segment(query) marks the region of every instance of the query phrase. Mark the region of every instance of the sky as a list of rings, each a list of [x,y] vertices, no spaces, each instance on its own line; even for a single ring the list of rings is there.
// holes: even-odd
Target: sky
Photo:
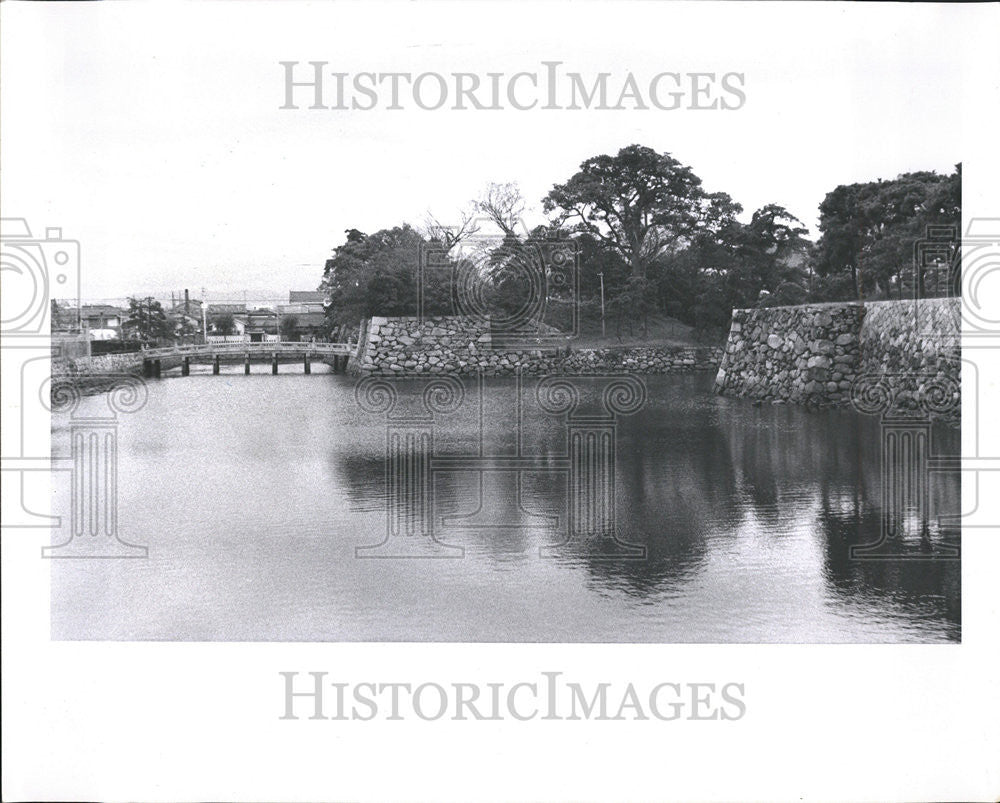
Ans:
[[[838,184],[892,177],[911,170],[950,171],[963,157],[962,85],[991,39],[983,32],[983,49],[968,40],[976,25],[977,6],[902,4],[470,3],[2,3],[0,95],[0,201],[4,217],[24,217],[39,238],[49,226],[81,244],[81,296],[97,300],[149,294],[164,297],[189,287],[194,297],[281,300],[290,289],[315,289],[324,263],[349,227],[366,231],[424,220],[428,211],[447,222],[489,182],[517,182],[529,203],[528,223],[541,222],[541,198],[589,157],[637,143],[670,153],[701,177],[707,190],[727,192],[747,210],[778,202],[800,218],[816,238],[819,202]],[[329,72],[539,73],[552,59],[590,78],[607,71],[618,84],[630,70],[642,82],[661,72],[742,73],[746,100],[739,109],[440,110],[284,110],[284,61],[327,61]]]

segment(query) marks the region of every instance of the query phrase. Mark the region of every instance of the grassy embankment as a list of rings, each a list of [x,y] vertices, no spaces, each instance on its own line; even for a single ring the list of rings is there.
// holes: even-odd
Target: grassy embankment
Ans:
[[[700,339],[696,337],[692,327],[673,318],[661,315],[650,314],[646,323],[646,330],[643,334],[642,322],[638,320],[632,322],[631,326],[626,322],[618,329],[616,319],[609,316],[606,320],[606,334],[602,336],[600,316],[584,315],[580,320],[580,335],[571,341],[573,349],[620,348],[642,346],[659,346],[684,347],[721,345],[721,341]]]

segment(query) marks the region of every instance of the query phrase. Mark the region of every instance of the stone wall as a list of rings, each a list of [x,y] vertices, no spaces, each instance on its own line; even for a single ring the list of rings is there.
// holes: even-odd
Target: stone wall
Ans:
[[[608,373],[661,373],[716,369],[722,356],[722,348],[629,347],[579,350],[548,347],[494,348],[488,321],[454,316],[419,319],[409,317],[387,318],[373,317],[369,324],[364,345],[355,366],[363,374],[390,375],[471,374],[481,371],[487,375],[511,375],[519,370],[526,375],[555,374],[578,375]]]
[[[808,306],[734,310],[730,332],[716,382],[716,390],[722,394],[765,400],[800,402],[838,402],[847,400],[859,366],[859,337],[864,310],[860,305],[806,305]]]
[[[826,404],[858,403],[858,398],[877,386],[879,394],[889,396],[895,406],[910,407],[928,403],[956,411],[960,402],[958,380],[960,376],[959,299],[929,299],[918,302],[906,301],[828,304],[734,310],[731,328],[716,381],[716,391],[727,395],[779,402]]]
[[[86,357],[64,358],[53,358],[51,364],[52,383],[50,387],[53,409],[64,404],[78,392],[88,395],[108,391],[121,385],[125,376],[141,376],[143,360],[141,353],[120,353]],[[75,389],[66,396],[68,388]]]
[[[142,352],[132,352],[73,358],[53,358],[51,363],[52,395],[58,394],[59,388],[69,385],[81,392],[88,394],[100,392],[111,389],[125,381],[127,385],[129,380],[123,378],[131,376],[142,377],[144,356]],[[181,365],[182,358],[178,356],[160,358],[162,371]]]
[[[860,370],[853,401],[862,410],[866,404],[873,405],[873,412],[888,407],[895,412],[920,408],[933,417],[959,421],[961,398],[961,300],[956,298],[868,304],[860,335]]]
[[[143,357],[141,351],[132,353],[110,354],[97,356],[55,359],[52,360],[52,376],[76,376],[80,377],[127,373],[138,374],[142,372]]]

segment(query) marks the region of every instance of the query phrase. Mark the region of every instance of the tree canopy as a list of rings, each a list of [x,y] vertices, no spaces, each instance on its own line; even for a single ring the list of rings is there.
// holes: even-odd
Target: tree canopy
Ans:
[[[418,271],[422,252],[430,243],[408,224],[367,234],[355,229],[345,231],[346,241],[334,249],[333,256],[326,261],[321,287],[331,302],[329,310],[334,325],[355,324],[361,319],[374,315],[393,316],[417,314],[420,288]],[[423,278],[425,313],[448,311],[444,296],[448,294],[448,277],[440,271],[428,271]]]
[[[961,167],[946,177],[929,171],[903,174],[892,180],[837,186],[820,203],[820,240],[812,244],[804,225],[780,202],[767,203],[749,214],[726,192],[706,190],[695,172],[668,153],[632,144],[616,153],[589,157],[567,181],[555,184],[541,201],[549,220],[532,231],[531,238],[573,238],[579,256],[579,297],[550,297],[557,305],[571,302],[592,319],[604,308],[619,330],[638,322],[644,329],[649,314],[671,317],[715,337],[728,326],[732,308],[878,297],[928,292],[923,273],[912,269],[914,247],[932,225],[959,225],[961,217]],[[493,183],[464,207],[457,227],[444,227],[432,215],[422,233],[405,223],[369,234],[351,228],[325,265],[321,289],[327,293],[329,327],[352,326],[373,315],[456,314],[452,283],[474,261],[474,277],[482,283],[481,301],[498,317],[514,314],[527,300],[518,249],[525,245],[522,221],[527,206],[516,183]],[[421,271],[421,252],[437,246],[443,255],[436,269]],[[500,232],[492,241],[482,235],[484,226]]]
[[[919,295],[925,293],[923,272],[913,273],[914,245],[926,236],[930,226],[953,226],[958,233],[961,225],[961,165],[956,165],[955,172],[944,176],[931,171],[905,173],[892,180],[883,180],[839,186],[827,194],[820,206],[820,230],[822,234],[817,244],[815,267],[821,277],[846,279],[849,275],[852,295],[857,298],[912,292],[914,282]]]
[[[702,188],[702,180],[668,153],[659,153],[645,146],[631,145],[620,150],[616,156],[603,155],[592,157],[581,164],[579,171],[564,183],[556,184],[542,202],[546,213],[555,213],[557,225],[575,224],[577,230],[589,234],[620,255],[630,266],[633,279],[644,278],[650,263],[665,252],[689,240],[703,227],[720,224],[741,210],[725,193],[708,194]]]
[[[168,318],[160,303],[152,297],[139,298],[135,297],[128,297],[129,310],[125,325],[133,330],[137,338],[144,341],[152,341],[162,338],[168,338],[173,335],[174,325]]]

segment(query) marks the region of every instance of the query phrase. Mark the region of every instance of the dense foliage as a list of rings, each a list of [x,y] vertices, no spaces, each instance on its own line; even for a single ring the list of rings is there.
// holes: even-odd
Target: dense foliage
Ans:
[[[169,319],[160,302],[151,297],[140,298],[130,297],[128,301],[129,307],[124,327],[131,332],[132,338],[147,342],[151,342],[170,337],[174,334],[174,323]]]
[[[634,144],[614,154],[588,158],[568,180],[556,184],[542,201],[550,222],[528,234],[517,226],[524,203],[515,184],[492,184],[453,231],[434,223],[422,232],[406,224],[368,234],[352,229],[326,262],[321,288],[329,296],[329,328],[351,325],[370,316],[454,313],[454,279],[470,252],[477,265],[481,305],[503,316],[523,304],[526,291],[518,271],[519,247],[557,235],[574,239],[579,255],[579,303],[586,316],[599,316],[602,286],[607,319],[619,333],[623,324],[644,329],[649,315],[668,316],[711,335],[727,327],[732,308],[939,293],[943,290],[929,287],[922,270],[914,271],[913,249],[931,226],[959,227],[961,218],[961,170],[945,177],[932,172],[907,173],[893,180],[838,186],[820,204],[820,239],[813,245],[800,221],[779,203],[766,204],[742,221],[743,208],[725,192],[708,192],[692,169],[667,154]],[[477,242],[477,212],[500,231],[488,246]],[[434,270],[421,262],[428,249],[437,254]]]
[[[814,264],[816,273],[834,287],[831,296],[845,296],[844,286],[852,298],[926,295],[931,289],[926,286],[924,270],[914,269],[914,248],[919,241],[927,236],[929,227],[952,227],[957,235],[961,224],[961,165],[956,165],[955,173],[945,176],[930,172],[905,173],[893,180],[839,186],[828,194],[820,206],[820,230],[822,234],[817,244]]]

